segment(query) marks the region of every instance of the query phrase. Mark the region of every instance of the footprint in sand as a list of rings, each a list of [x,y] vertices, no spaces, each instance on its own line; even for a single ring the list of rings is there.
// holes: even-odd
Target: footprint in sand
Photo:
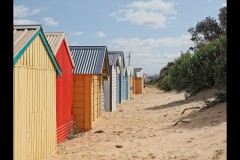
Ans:
[[[216,149],[215,154],[212,158],[212,160],[218,160],[219,159],[222,154],[223,156],[223,150],[217,150]]]
[[[148,155],[151,159],[155,159],[156,157],[153,153],[149,153]]]

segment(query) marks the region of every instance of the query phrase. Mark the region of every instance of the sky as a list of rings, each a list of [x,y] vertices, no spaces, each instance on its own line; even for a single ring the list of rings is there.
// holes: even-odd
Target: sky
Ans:
[[[219,9],[226,6],[226,0],[14,0],[14,25],[18,25],[41,24],[44,32],[64,32],[67,42],[69,46],[107,46],[108,51],[124,51],[126,65],[129,63],[129,54],[130,56],[130,65],[135,68],[142,68],[144,73],[151,75],[159,74],[161,69],[169,62],[173,61],[180,56],[181,52],[186,52],[193,44],[190,33],[187,31],[191,27],[195,27],[197,23],[209,16],[218,20]]]

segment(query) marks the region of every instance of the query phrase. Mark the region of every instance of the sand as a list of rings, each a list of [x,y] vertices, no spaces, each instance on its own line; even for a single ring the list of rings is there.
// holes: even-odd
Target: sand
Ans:
[[[203,107],[204,103],[202,100],[203,98],[210,99],[213,97],[214,89],[207,89],[185,100],[184,93],[170,92],[166,92],[150,87],[145,87],[142,94],[133,95],[132,99],[128,101],[124,101],[118,106],[116,112],[103,112],[100,118],[93,124],[93,129],[78,135],[77,137],[58,144],[58,153],[45,157],[44,160],[116,160],[143,159],[147,160],[151,159],[164,160],[174,159],[179,160],[226,160],[226,102],[200,112],[198,108],[187,110],[182,114],[184,109],[192,107]],[[93,133],[99,131],[101,133]]]

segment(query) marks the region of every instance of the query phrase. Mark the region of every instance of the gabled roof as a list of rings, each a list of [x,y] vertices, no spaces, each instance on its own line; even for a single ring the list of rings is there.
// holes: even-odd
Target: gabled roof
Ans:
[[[72,73],[77,74],[102,74],[102,73],[104,62],[107,63],[107,71],[109,76],[109,65],[107,53],[107,47],[105,46],[69,46],[70,52],[72,56],[75,65],[74,72]]]
[[[134,68],[134,72],[138,72],[142,71],[142,68]]]
[[[125,76],[130,76],[130,67],[128,66],[124,67],[126,68],[125,72]]]
[[[122,60],[121,64],[123,64],[122,68],[125,68],[125,64],[124,53],[123,51],[108,51],[108,54],[119,54],[117,55],[122,57],[121,60]]]
[[[66,39],[64,32],[44,32],[44,34],[55,56],[56,56],[57,53],[61,44],[64,43],[66,44],[67,52],[69,53],[67,53],[69,56],[69,58],[73,67],[74,67],[74,63],[71,55],[70,52]]]
[[[134,77],[142,77],[142,68],[134,68]]]
[[[109,64],[110,65],[120,65],[119,62],[118,58],[118,54],[116,53],[109,54],[108,52]]]
[[[38,35],[40,36],[52,61],[56,69],[58,74],[62,75],[62,72],[56,59],[47,41],[45,35],[44,37],[43,31],[41,25],[14,25],[13,28],[13,36],[14,40],[13,45],[14,50],[13,53],[13,65],[17,64],[16,63],[21,57],[26,50],[35,39]]]

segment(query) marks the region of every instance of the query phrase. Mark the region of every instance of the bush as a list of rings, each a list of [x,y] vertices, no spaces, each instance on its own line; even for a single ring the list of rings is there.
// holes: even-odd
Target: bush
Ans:
[[[204,88],[209,88],[215,86],[215,87],[225,89],[227,81],[226,58],[227,53],[226,46],[227,42],[226,35],[222,35],[221,37],[207,44],[203,44],[199,49],[192,54],[190,52],[182,53],[180,57],[173,62],[169,62],[167,66],[162,69],[160,73],[159,84],[158,86],[162,89],[168,91],[172,89],[179,91],[185,90],[188,92],[194,92],[200,90]]]
[[[158,88],[159,86],[160,88],[161,89],[165,91],[171,91],[172,89],[170,85],[170,81],[168,80],[170,80],[170,76],[168,75],[164,77],[163,78],[159,84]]]
[[[227,64],[226,55],[227,57],[226,45],[227,43],[226,36],[222,36],[219,40],[219,44],[220,44],[218,48],[219,50],[219,55],[216,60],[214,68],[214,75],[215,87],[221,89],[225,89],[227,84]]]
[[[169,72],[170,77],[169,80],[171,88],[175,90],[180,91],[185,89],[188,88],[188,87],[190,83],[191,71],[189,70],[190,68],[191,62],[190,64],[191,58],[191,54],[188,52],[183,54],[177,59],[176,59],[174,64]]]

